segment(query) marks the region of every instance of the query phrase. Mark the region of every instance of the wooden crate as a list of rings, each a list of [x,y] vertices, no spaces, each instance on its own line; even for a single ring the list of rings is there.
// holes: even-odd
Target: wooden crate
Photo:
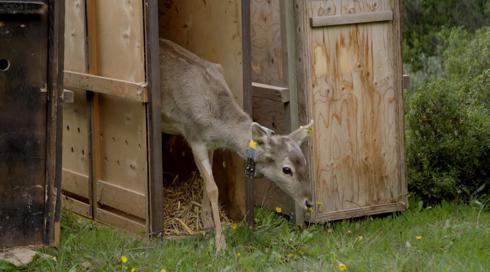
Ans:
[[[206,59],[223,64],[226,79],[239,103],[246,101],[246,89],[249,71],[243,68],[248,56],[242,49],[245,43],[242,33],[242,1],[163,1],[149,0],[129,1],[107,0],[66,0],[66,22],[65,87],[75,90],[75,102],[64,107],[63,187],[65,207],[96,220],[137,232],[160,233],[163,227],[162,141],[160,127],[159,52],[159,36],[175,41]],[[217,180],[231,185],[233,190],[226,191],[233,210],[237,215],[244,214],[243,166],[241,160],[228,153],[214,156],[227,162],[218,164],[227,168],[216,171]],[[163,149],[163,162],[171,159]]]
[[[399,0],[295,0],[282,2],[281,12],[285,19],[281,24],[281,39],[287,46],[288,66],[297,73],[288,77],[288,84],[283,87],[289,88],[291,127],[306,123],[311,119],[315,119],[314,132],[305,150],[309,165],[310,186],[316,203],[320,204],[312,215],[310,221],[319,222],[403,210],[407,208],[407,186],[405,177],[403,108]],[[260,72],[275,75],[277,68],[254,64],[253,68],[264,67]],[[280,200],[278,205],[290,206],[291,202]],[[264,21],[276,20],[282,16],[275,15]],[[270,5],[275,1],[256,1]],[[277,23],[270,24],[277,30]],[[253,60],[256,54],[253,47]],[[261,76],[268,79],[274,76]]]
[[[2,112],[0,121],[0,248],[23,246],[55,245],[59,240],[60,200],[59,192],[61,177],[61,115],[62,79],[61,75],[63,50],[63,1],[0,1],[0,108]]]

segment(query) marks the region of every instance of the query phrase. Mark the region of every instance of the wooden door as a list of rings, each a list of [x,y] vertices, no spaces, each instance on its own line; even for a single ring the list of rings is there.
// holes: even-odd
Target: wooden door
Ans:
[[[59,186],[60,155],[59,126],[60,120],[61,79],[58,75],[59,37],[63,25],[58,25],[60,17],[59,6],[50,1],[25,2],[15,1],[0,1],[0,103],[0,185],[0,247],[51,244],[55,242],[55,223],[59,221],[59,212],[58,199],[55,187]]]
[[[298,60],[300,72],[304,75],[301,87],[304,94],[299,104],[303,111],[302,119],[314,119],[315,127],[310,146],[311,185],[315,201],[319,204],[313,216],[312,221],[321,221],[353,217],[405,209],[407,205],[403,147],[402,67],[400,47],[399,0],[312,0],[308,1],[297,1],[297,14],[301,27],[299,28],[301,40],[299,46],[301,53]]]

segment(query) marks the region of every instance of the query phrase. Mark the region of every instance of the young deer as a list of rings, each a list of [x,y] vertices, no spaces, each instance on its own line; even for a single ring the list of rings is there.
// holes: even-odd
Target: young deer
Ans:
[[[306,172],[306,160],[299,146],[306,141],[308,128],[312,126],[312,122],[305,127],[300,128],[288,135],[272,135],[271,130],[256,123],[242,110],[234,100],[227,84],[224,78],[221,66],[202,59],[189,51],[170,41],[161,39],[160,44],[162,131],[166,133],[183,135],[192,149],[195,162],[204,181],[203,202],[203,210],[211,209],[215,228],[216,250],[226,249],[226,243],[221,228],[218,207],[218,190],[212,174],[212,158],[213,150],[220,148],[230,149],[245,158],[249,142],[252,138],[257,144],[255,157],[257,174],[261,174],[273,181],[283,190],[294,199],[296,203],[306,209],[311,206],[311,195],[305,184]]]

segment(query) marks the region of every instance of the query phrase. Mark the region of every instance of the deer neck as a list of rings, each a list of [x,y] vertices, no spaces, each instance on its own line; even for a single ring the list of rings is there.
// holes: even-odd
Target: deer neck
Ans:
[[[227,136],[228,148],[237,153],[241,157],[245,159],[246,157],[246,149],[247,151],[249,141],[252,139],[252,120],[248,118],[232,126],[234,127],[230,129]]]

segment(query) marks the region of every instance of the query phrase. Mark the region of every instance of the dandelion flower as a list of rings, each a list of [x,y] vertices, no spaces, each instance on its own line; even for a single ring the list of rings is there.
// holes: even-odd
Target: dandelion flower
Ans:
[[[282,212],[282,208],[280,207],[276,207],[275,210],[277,213],[281,213]]]
[[[241,256],[240,252],[237,252],[236,255],[238,257],[240,257]]]
[[[342,271],[346,271],[347,269],[347,265],[346,265],[343,263],[339,263],[338,266],[339,270]]]
[[[167,272],[166,269],[163,268],[159,271],[162,272]]]
[[[128,262],[128,260],[127,256],[124,255],[120,257],[120,262],[124,264]]]
[[[232,226],[230,226],[232,230],[236,230],[238,228],[238,224],[234,223],[232,224],[230,225]]]
[[[423,238],[423,236],[422,235],[418,235],[414,238],[416,238],[416,240],[422,240]]]
[[[310,213],[314,212],[313,211],[313,208],[311,207],[310,207],[306,210]]]

